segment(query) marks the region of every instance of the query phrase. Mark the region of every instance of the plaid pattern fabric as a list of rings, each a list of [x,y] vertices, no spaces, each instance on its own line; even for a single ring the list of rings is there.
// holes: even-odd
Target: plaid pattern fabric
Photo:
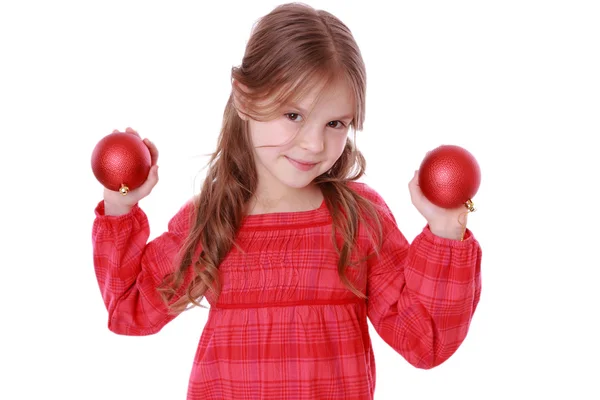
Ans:
[[[432,368],[447,360],[465,339],[481,293],[481,248],[469,229],[461,242],[432,235],[428,225],[410,244],[399,230],[389,209],[379,195],[365,184],[353,183],[353,188],[379,203],[385,222],[385,241],[377,256],[348,271],[350,282],[368,296],[367,300],[359,299],[342,284],[337,273],[337,256],[331,242],[331,218],[324,202],[319,209],[303,212],[253,215],[246,218],[237,238],[242,251],[233,248],[219,268],[223,290],[218,300],[210,289],[205,296],[211,307],[195,356],[189,381],[188,400],[227,399],[336,399],[373,399],[375,388],[375,362],[369,336],[367,317],[384,341],[417,368]],[[190,227],[189,219],[192,203],[185,204],[169,222],[168,231],[149,242],[148,218],[138,206],[123,216],[105,216],[102,201],[97,206],[92,233],[95,271],[108,314],[108,328],[115,333],[127,335],[153,335],[172,319],[156,291],[156,286],[173,268],[172,261]],[[374,251],[362,226],[357,247],[359,258]]]

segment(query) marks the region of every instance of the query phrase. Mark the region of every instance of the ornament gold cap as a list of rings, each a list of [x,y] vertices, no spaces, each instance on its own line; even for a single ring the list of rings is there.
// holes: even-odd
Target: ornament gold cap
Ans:
[[[474,204],[471,199],[470,199],[466,201],[464,205],[470,211],[468,212],[472,212],[476,211]]]

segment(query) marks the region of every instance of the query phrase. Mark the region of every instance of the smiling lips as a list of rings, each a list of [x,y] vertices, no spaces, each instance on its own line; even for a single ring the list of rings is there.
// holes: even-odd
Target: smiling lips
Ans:
[[[317,165],[319,163],[309,163],[295,160],[288,157],[286,157],[290,163],[298,169],[302,171],[308,171]]]

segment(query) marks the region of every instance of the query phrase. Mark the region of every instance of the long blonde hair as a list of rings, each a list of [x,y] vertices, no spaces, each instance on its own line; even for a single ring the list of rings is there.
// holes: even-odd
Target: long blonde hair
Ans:
[[[293,3],[279,6],[258,21],[247,44],[242,63],[231,71],[232,91],[225,107],[222,126],[216,150],[210,158],[206,177],[200,192],[195,199],[195,216],[189,234],[182,247],[176,271],[165,279],[160,288],[164,301],[168,304],[181,286],[189,268],[194,268],[194,277],[186,288],[185,295],[170,304],[171,312],[180,312],[190,304],[202,307],[199,303],[209,288],[220,294],[218,270],[220,264],[235,243],[236,235],[245,215],[245,208],[257,186],[257,172],[246,121],[237,113],[243,113],[256,120],[267,120],[278,116],[282,105],[300,98],[313,88],[315,82],[329,83],[343,78],[352,90],[356,109],[351,124],[355,136],[357,130],[362,130],[365,116],[366,84],[365,66],[359,49],[350,30],[337,18],[324,10],[316,10],[306,5]],[[364,173],[366,162],[349,136],[342,154],[330,170],[315,179],[314,183],[321,189],[333,220],[332,241],[339,255],[338,272],[341,280],[357,297],[366,298],[345,275],[350,262],[360,223],[366,221],[361,214],[368,213],[373,236],[381,241],[381,225],[376,207],[368,200],[349,187],[348,182],[358,180]],[[243,92],[236,89],[235,80],[250,89]],[[336,232],[340,232],[343,243],[340,248],[336,242]],[[199,245],[202,252],[194,259]],[[244,107],[235,107],[238,102]]]

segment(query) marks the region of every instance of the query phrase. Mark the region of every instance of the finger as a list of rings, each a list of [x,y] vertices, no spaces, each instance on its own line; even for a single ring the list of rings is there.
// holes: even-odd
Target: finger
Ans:
[[[139,133],[137,131],[130,127],[127,127],[126,129],[126,133],[130,133],[136,135],[138,137],[140,137]]]
[[[151,165],[155,165],[157,163],[159,154],[157,147],[149,139],[146,138],[143,140],[150,152],[151,156]]]
[[[113,130],[112,134],[113,133],[119,133],[119,131],[120,130],[117,129]]]
[[[409,186],[411,186],[417,182],[418,182],[418,170],[415,170],[413,176],[409,182]]]
[[[416,191],[413,185],[409,184],[409,192],[411,203],[414,205],[416,205],[417,196]]]
[[[418,184],[416,177],[411,180],[411,181],[408,186],[411,202],[413,205],[417,206],[421,203],[423,194]]]

